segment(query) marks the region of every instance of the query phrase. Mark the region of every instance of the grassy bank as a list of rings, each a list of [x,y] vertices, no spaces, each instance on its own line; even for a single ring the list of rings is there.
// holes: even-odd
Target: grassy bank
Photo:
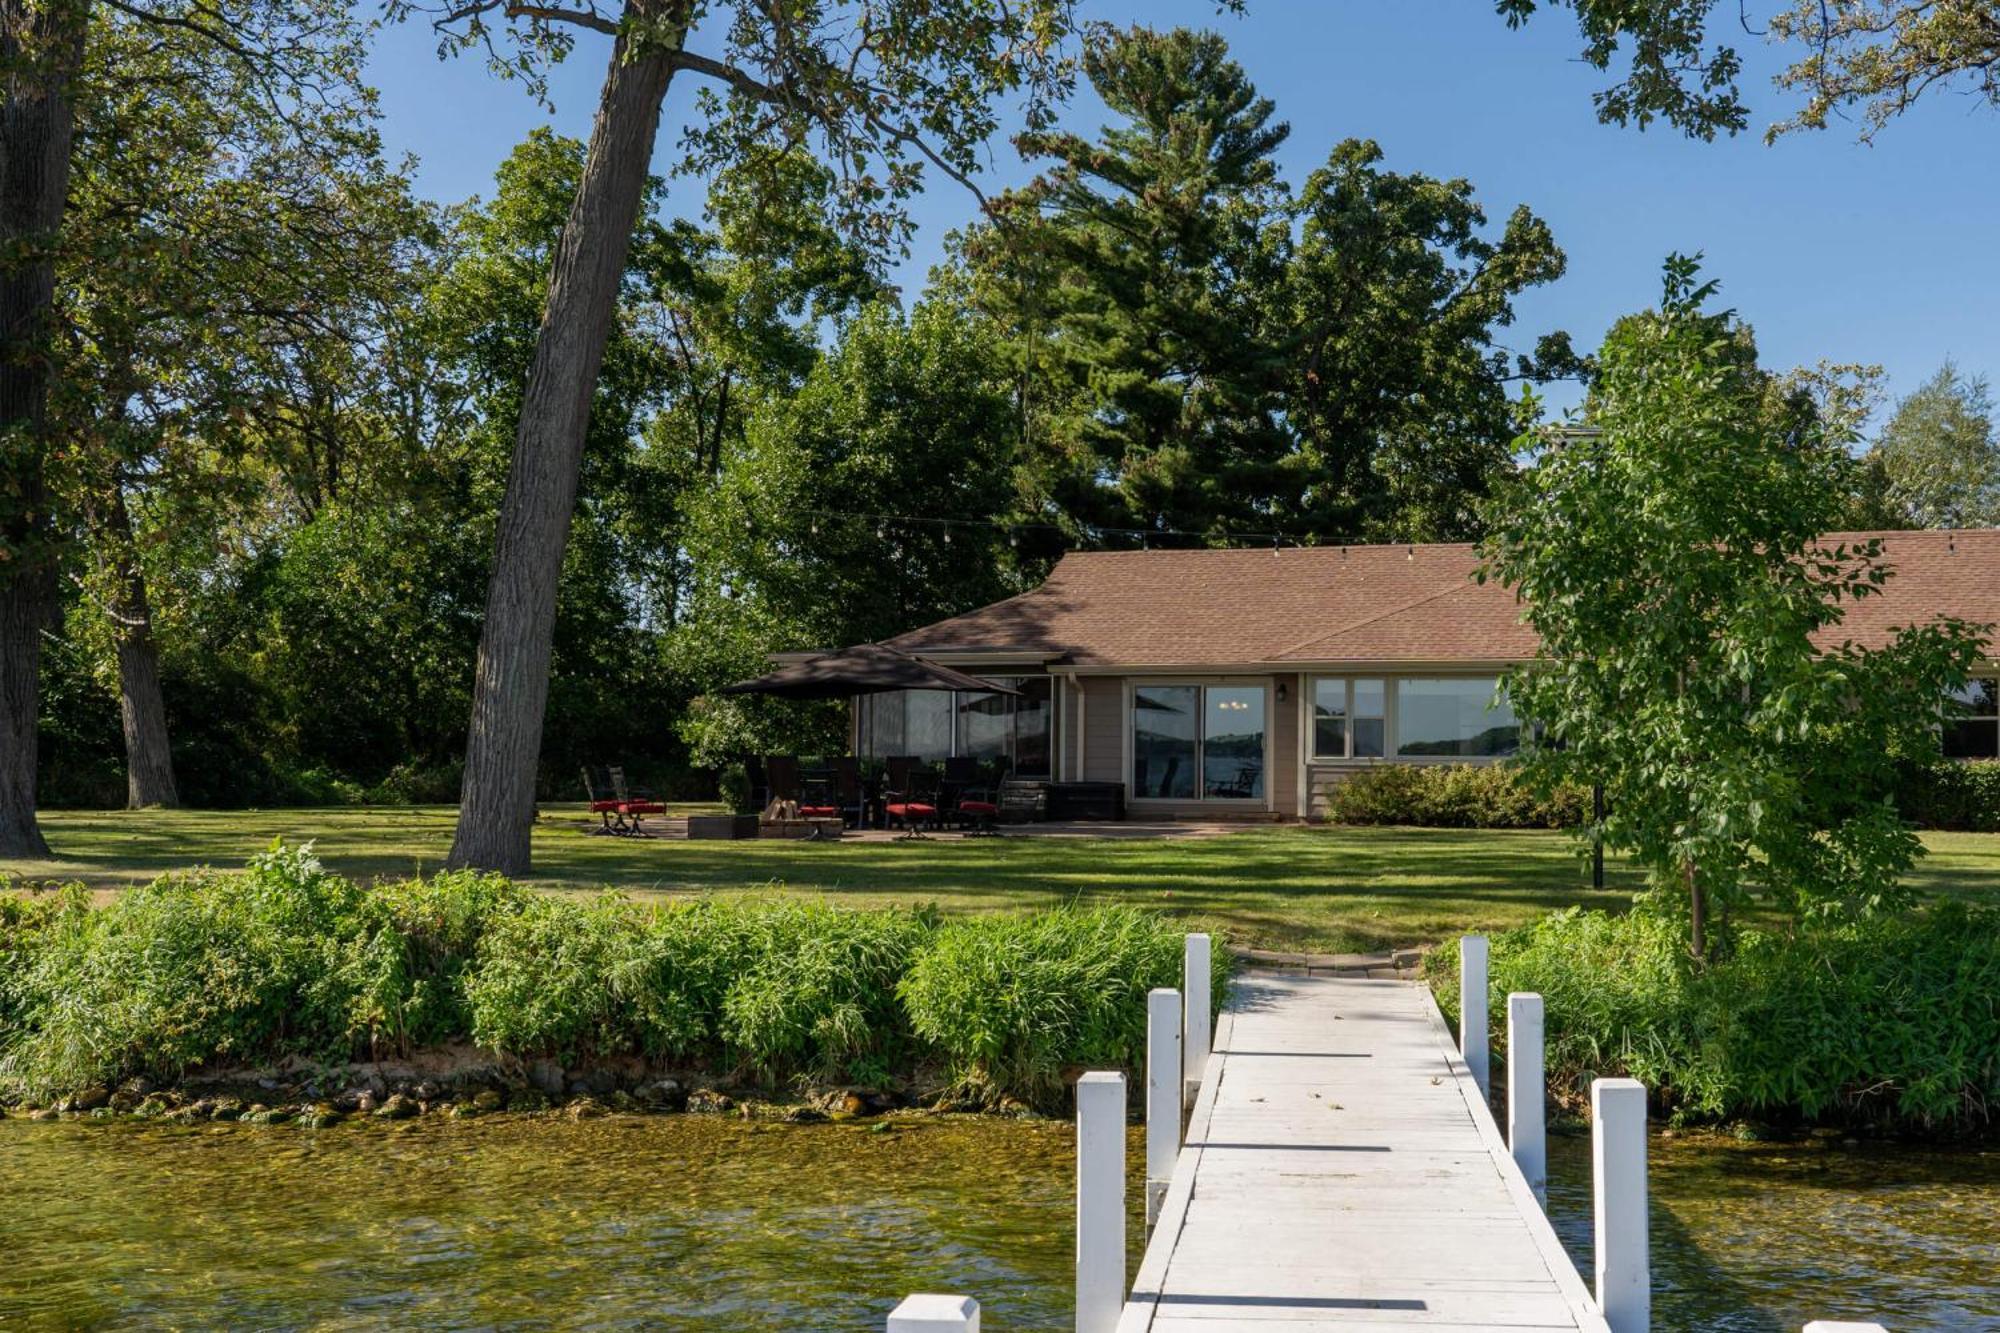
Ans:
[[[171,875],[94,907],[82,891],[0,896],[0,1091],[38,1099],[135,1078],[169,1084],[204,1066],[376,1058],[464,1042],[523,1067],[538,1058],[568,1068],[621,1069],[629,1083],[661,1070],[699,1070],[729,1081],[909,1084],[921,1075],[957,1096],[1056,1105],[1072,1065],[1139,1066],[1147,989],[1180,982],[1181,931],[1164,917],[1126,907],[948,920],[926,909],[851,910],[808,901],[732,899],[642,903],[617,895],[542,895],[496,877],[459,873],[362,885],[332,872],[303,850],[281,848],[253,859],[245,873]]]
[[[2000,909],[1946,902],[1924,911],[1839,924],[1723,931],[1713,959],[1698,966],[1685,951],[1685,923],[1642,910],[1622,916],[1569,911],[1493,940],[1491,1018],[1494,1033],[1505,1033],[1507,993],[1536,992],[1545,997],[1549,1096],[1580,1115],[1596,1077],[1628,1075],[1646,1083],[1661,1111],[1680,1123],[1750,1120],[1787,1125],[1822,1123],[1947,1134],[1987,1134],[2000,1122]],[[1430,959],[1442,1005],[1456,1017],[1456,961],[1441,950]]]
[[[1143,839],[1006,838],[882,844],[704,843],[584,837],[588,815],[578,807],[546,809],[534,836],[535,886],[567,890],[613,887],[640,896],[779,892],[867,908],[934,902],[947,914],[1045,909],[1070,903],[1143,905],[1227,934],[1240,943],[1289,949],[1360,950],[1438,941],[1470,929],[1504,931],[1566,906],[1618,908],[1638,884],[1638,876],[1614,861],[1605,892],[1596,893],[1565,835],[1548,831],[1345,827],[1257,827],[1209,838]],[[78,880],[104,893],[197,865],[238,866],[275,838],[313,842],[329,867],[354,879],[402,878],[436,869],[448,848],[455,811],[448,807],[238,811],[52,812],[43,817],[55,863],[0,863],[0,874]],[[2000,834],[1926,834],[1927,856],[1912,877],[1923,894],[2000,904]]]

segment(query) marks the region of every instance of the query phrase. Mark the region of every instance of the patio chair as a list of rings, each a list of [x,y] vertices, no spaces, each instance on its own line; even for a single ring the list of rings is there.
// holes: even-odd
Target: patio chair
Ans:
[[[743,757],[743,764],[750,791],[749,795],[755,809],[761,810],[768,806],[770,799],[768,779],[762,757],[754,754],[748,754]]]
[[[592,831],[593,835],[648,837],[654,836],[642,826],[644,815],[665,813],[668,807],[656,799],[651,791],[628,787],[623,766],[606,766],[594,771],[585,767],[584,780],[591,811],[600,815],[601,828]]]
[[[898,756],[887,759],[887,781],[883,794],[883,808],[890,828],[901,827],[904,831],[901,840],[919,839],[927,836],[922,830],[936,825],[939,812],[935,775],[928,764],[914,756]]]
[[[989,782],[985,765],[974,757],[956,756],[945,760],[943,784],[944,798],[942,805],[944,819],[953,819],[972,833],[994,835],[999,811],[996,785]]]
[[[856,829],[865,826],[868,809],[859,760],[852,757],[840,757],[831,760],[824,776],[808,784],[809,793],[799,812],[806,818],[839,818]]]

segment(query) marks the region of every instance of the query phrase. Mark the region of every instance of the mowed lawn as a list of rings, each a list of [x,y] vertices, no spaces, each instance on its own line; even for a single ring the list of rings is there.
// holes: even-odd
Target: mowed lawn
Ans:
[[[1613,860],[1604,892],[1595,892],[1569,838],[1558,833],[1263,825],[1205,838],[949,838],[901,843],[698,842],[590,837],[582,807],[549,806],[536,829],[532,883],[554,890],[615,888],[641,895],[735,892],[812,894],[855,906],[933,902],[946,911],[1018,910],[1073,902],[1134,902],[1173,912],[1253,946],[1343,951],[1437,942],[1468,930],[1502,930],[1564,905],[1622,906],[1640,880],[1634,869]],[[436,869],[449,847],[454,808],[341,808],[247,811],[47,812],[42,825],[58,859],[44,863],[0,862],[0,872],[24,881],[75,880],[107,892],[198,864],[232,869],[278,837],[297,844],[311,839],[328,865],[355,878],[398,877]],[[1922,893],[2000,903],[2000,835],[1931,834],[1914,880]]]

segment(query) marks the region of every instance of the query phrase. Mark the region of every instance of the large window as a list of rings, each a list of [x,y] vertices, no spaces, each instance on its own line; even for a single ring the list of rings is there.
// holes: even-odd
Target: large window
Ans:
[[[2000,678],[1973,678],[1965,688],[1954,693],[1948,703],[1941,738],[1943,755],[1952,758],[2000,758]]]
[[[1385,689],[1383,680],[1324,678],[1314,681],[1313,757],[1327,759],[1382,757],[1385,747]]]
[[[1465,757],[1509,755],[1519,750],[1519,726],[1510,707],[1496,696],[1496,680],[1489,678],[1398,679],[1396,752],[1400,756],[1442,756]]]
[[[1020,690],[1019,694],[910,690],[858,697],[855,701],[858,749],[862,756],[880,759],[908,754],[932,762],[956,755],[1007,761],[1011,772],[1026,776],[1048,777],[1053,749],[1052,679],[1046,675],[1020,678],[986,677],[994,683]]]
[[[1263,686],[1145,685],[1133,691],[1133,795],[1140,799],[1262,800],[1265,793],[1266,694]]]

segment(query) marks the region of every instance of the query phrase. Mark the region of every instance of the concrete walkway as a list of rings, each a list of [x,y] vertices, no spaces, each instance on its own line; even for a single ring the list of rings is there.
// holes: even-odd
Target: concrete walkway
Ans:
[[[1250,975],[1240,979],[1216,1032],[1215,1049],[1166,1198],[1119,1328],[1121,1333],[1215,1333],[1228,1329],[1355,1333],[1413,1328],[1605,1330],[1591,1298],[1511,1158],[1426,989],[1415,983],[1341,976]]]

